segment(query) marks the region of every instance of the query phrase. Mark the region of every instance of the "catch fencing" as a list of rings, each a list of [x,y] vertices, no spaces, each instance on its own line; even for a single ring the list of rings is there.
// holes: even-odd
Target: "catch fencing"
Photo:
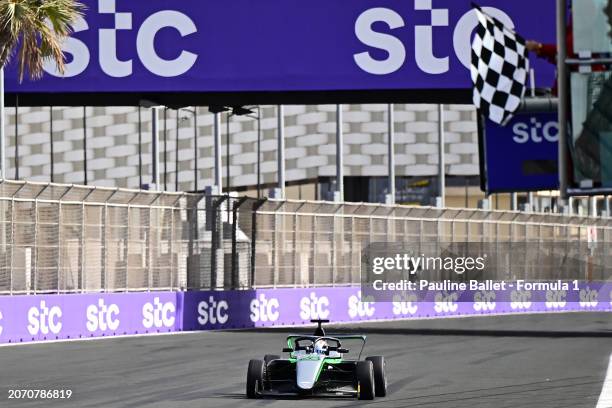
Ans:
[[[494,246],[493,262],[497,267],[493,274],[484,274],[477,279],[566,279],[607,280],[611,278],[607,265],[611,263],[612,219],[531,213],[362,204],[260,199],[181,193],[169,193],[25,182],[0,181],[0,294],[13,294],[267,288],[280,287],[350,286],[361,282],[363,256],[369,244],[377,242],[402,243],[420,246],[457,242]]]
[[[107,188],[24,182],[0,181],[0,293],[52,293],[178,289],[186,287],[187,268],[185,255],[188,251],[187,209],[194,207],[199,197],[187,194],[160,193]]]
[[[367,204],[269,200],[262,206],[257,215],[258,236],[254,287],[337,286],[359,284],[363,270],[362,257],[369,244],[374,242],[403,243],[416,248],[441,248],[446,243],[466,243],[477,251],[479,247],[488,250],[493,272],[480,274],[477,279],[517,279],[548,280],[555,279],[606,280],[612,278],[607,265],[611,265],[612,219],[551,214],[476,210],[472,209],[447,209]],[[467,278],[451,274],[432,278]]]

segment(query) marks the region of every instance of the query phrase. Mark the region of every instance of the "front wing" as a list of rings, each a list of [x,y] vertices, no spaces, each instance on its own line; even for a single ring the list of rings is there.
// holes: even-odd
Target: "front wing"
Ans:
[[[273,395],[277,396],[288,395],[311,396],[331,397],[352,396],[356,396],[358,392],[356,378],[355,379],[356,361],[343,361],[339,363],[329,364],[325,364],[313,389],[309,390],[303,390],[296,386],[296,363],[290,360],[272,360],[266,368],[264,383],[261,392],[262,395]]]

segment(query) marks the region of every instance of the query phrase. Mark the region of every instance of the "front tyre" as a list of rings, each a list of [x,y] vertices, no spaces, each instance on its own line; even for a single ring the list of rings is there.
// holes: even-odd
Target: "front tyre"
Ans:
[[[366,357],[366,361],[371,361],[373,366],[373,370],[375,390],[375,397],[385,397],[387,394],[387,380],[385,366],[386,365],[385,360],[383,356],[374,356],[370,357]]]
[[[281,357],[277,355],[267,354],[264,356],[264,360],[266,367],[270,361],[281,359],[279,358]]]
[[[253,399],[259,397],[258,391],[263,388],[264,373],[265,365],[264,361],[260,360],[250,360],[248,366],[246,386],[246,392],[247,398]]]
[[[358,387],[358,398],[361,400],[370,400],[374,399],[375,394],[374,375],[373,365],[371,361],[358,361],[356,369],[356,376]]]

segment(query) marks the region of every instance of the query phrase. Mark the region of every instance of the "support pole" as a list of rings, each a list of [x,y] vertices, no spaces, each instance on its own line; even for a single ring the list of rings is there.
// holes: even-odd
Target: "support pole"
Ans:
[[[214,176],[216,191],[217,194],[222,194],[222,175],[221,171],[222,167],[221,150],[221,134],[220,113],[214,113]]]
[[[50,180],[53,184],[54,180],[55,182],[54,177],[54,140],[53,119],[53,106],[50,106],[49,116],[50,134],[49,132],[50,148]]]
[[[199,157],[198,150],[198,115],[197,106],[194,106],[194,167],[194,191],[198,192],[198,182],[199,172],[198,155]],[[178,191],[178,159],[177,160],[176,187],[177,185],[176,191]],[[176,148],[177,154],[177,159],[178,157],[178,136],[177,139],[177,144]]]
[[[175,191],[178,192],[179,190],[179,175],[178,177],[179,169],[179,137],[180,119],[180,115],[181,109],[180,108],[176,110],[176,117],[175,140]]]
[[[439,188],[439,199],[437,205],[440,208],[445,208],[446,205],[445,200],[445,189],[446,185],[445,180],[445,137],[444,114],[444,107],[441,103],[438,107],[438,132],[439,136],[438,145],[439,164],[438,168]]]
[[[256,258],[257,228],[257,212],[260,207],[268,200],[264,198],[259,200],[253,204],[252,208],[251,217],[251,248],[250,271],[249,288],[253,288],[255,284],[256,280]]]
[[[593,217],[597,217],[598,215],[598,201],[597,197],[593,196],[589,198],[589,216]]]
[[[275,198],[283,199],[286,197],[285,192],[285,148],[284,125],[284,108],[282,105],[278,105],[277,113],[278,117],[277,142],[277,153],[278,191]]]
[[[159,187],[160,178],[159,165],[159,145],[158,122],[158,111],[156,107],[151,107],[152,123],[151,129],[152,145],[152,173],[151,190],[157,190]]]
[[[15,130],[15,143],[14,150],[15,176],[15,180],[19,180],[20,177],[19,172],[19,114],[19,95],[16,95],[15,110],[15,124],[14,122]]]
[[[567,52],[567,44],[566,40],[567,36],[567,4],[566,0],[557,0],[557,25],[556,29],[557,35],[557,47],[558,51],[557,60],[558,84],[558,92],[559,102],[558,106],[559,128],[558,156],[559,168],[560,196],[561,205],[565,205],[567,199],[568,177],[567,173],[568,167],[567,161],[568,145],[568,131],[567,127],[568,121],[568,116],[569,98],[567,78],[568,73],[566,64]]]
[[[388,104],[388,183],[389,187],[388,192],[388,196],[386,202],[388,204],[395,204],[396,193],[395,176],[395,155],[394,126],[394,104]]]
[[[87,164],[88,160],[87,153],[87,110],[86,106],[83,106],[83,157],[84,163],[83,167],[84,171],[84,185],[88,185],[88,169]]]
[[[139,189],[142,189],[143,185],[142,168],[142,123],[141,110],[141,106],[138,106],[138,160],[139,182]]]
[[[257,127],[257,198],[261,200],[261,123],[262,113],[261,108],[262,107],[258,106]]]
[[[511,193],[511,210],[513,211],[517,211],[518,209],[518,195],[515,191],[514,193]]]
[[[167,155],[168,151],[168,137],[167,128],[168,130],[167,123],[167,114],[168,108],[164,106],[163,113],[164,124],[163,135],[163,150],[164,148],[163,155],[163,179],[164,191],[168,191],[167,182],[167,178],[168,174],[167,169],[168,159]]]
[[[230,184],[231,180],[230,175],[230,142],[231,144],[230,135],[230,126],[231,112],[227,112],[226,123],[226,179],[225,183],[226,187],[226,193],[230,193]]]
[[[334,201],[339,202],[344,202],[344,177],[343,154],[344,147],[343,128],[343,105],[339,104],[336,107],[336,190],[334,196]]]

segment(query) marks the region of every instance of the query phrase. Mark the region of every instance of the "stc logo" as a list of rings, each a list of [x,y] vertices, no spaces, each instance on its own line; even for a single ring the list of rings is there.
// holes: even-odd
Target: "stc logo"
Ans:
[[[258,298],[254,299],[250,302],[250,312],[251,310],[250,318],[252,322],[266,322],[268,321],[273,322],[278,320],[279,316],[279,302],[277,298],[272,298],[268,300],[264,294],[260,294]]]
[[[557,122],[551,121],[544,124],[540,122],[535,118],[531,118],[530,124],[522,122],[516,123],[512,128],[514,136],[513,137],[514,143],[523,144],[530,142],[537,143],[547,142],[554,143],[558,142],[559,134],[559,126]]]
[[[563,290],[557,290],[559,291],[552,290],[546,291],[546,300],[545,305],[547,309],[560,309],[565,307],[567,303],[567,292]]]
[[[198,323],[203,326],[209,323],[212,324],[225,324],[229,318],[228,310],[229,306],[228,302],[224,300],[216,301],[214,296],[210,296],[208,301],[205,300],[198,303]]]
[[[61,331],[62,325],[61,321],[62,311],[59,306],[46,307],[46,302],[42,300],[39,307],[31,307],[28,312],[28,320],[29,324],[27,327],[28,331],[32,336],[41,333],[45,335],[50,333],[57,334]]]
[[[364,45],[384,51],[386,55],[386,59],[375,59],[369,52],[365,51],[354,55],[355,62],[363,71],[376,75],[387,75],[397,71],[404,65],[407,57],[406,48],[403,42],[392,33],[375,32],[374,25],[378,23],[384,23],[392,32],[403,28],[406,24],[404,18],[397,12],[389,8],[377,7],[365,11],[357,19],[355,25],[355,33],[358,40]],[[414,29],[415,42],[414,46],[416,63],[420,70],[429,74],[444,74],[450,70],[450,56],[439,57],[434,55],[434,30],[439,30],[449,26],[449,9],[433,9],[432,0],[414,0],[415,10],[424,13],[429,13],[431,20],[431,25],[416,25]],[[471,56],[471,34],[478,24],[476,10],[470,10],[459,19],[453,31],[453,43],[456,56],[463,65],[469,69]],[[509,28],[513,28],[514,24],[508,15],[499,9],[490,7],[483,7],[484,11],[500,20]]]
[[[152,328],[171,327],[174,325],[176,308],[172,302],[161,303],[159,297],[155,297],[152,303],[148,302],[143,305],[142,311],[143,319],[142,323],[145,328]]]
[[[403,297],[405,298],[401,300],[397,299],[392,303],[393,307],[392,311],[394,315],[399,316],[413,315],[417,313],[418,309],[418,305],[416,304],[417,300],[417,296],[414,294],[410,294]]]
[[[327,319],[330,313],[328,308],[330,303],[328,298],[325,296],[317,297],[315,292],[311,292],[308,297],[303,297],[300,301],[300,317],[302,320],[321,319]]]
[[[440,292],[435,295],[434,300],[435,301],[434,310],[438,313],[442,313],[455,312],[458,310],[458,306],[457,302],[459,297],[457,293],[448,293]]]
[[[581,307],[588,308],[595,308],[598,304],[598,290],[593,290],[587,287],[588,288],[580,290],[579,295],[579,303]]]
[[[353,319],[357,317],[363,318],[364,317],[372,317],[376,309],[372,306],[373,302],[366,302],[362,301],[362,295],[360,290],[356,295],[350,296],[348,300],[348,312],[349,316]]]
[[[197,28],[193,21],[186,15],[177,11],[169,10],[161,10],[147,17],[138,29],[136,40],[136,48],[139,60],[147,70],[156,75],[163,77],[176,77],[183,74],[193,67],[198,57],[196,54],[181,49],[173,50],[173,54],[178,55],[172,59],[166,59],[160,56],[155,47],[155,40],[158,33],[162,30],[171,28],[175,30],[183,37],[196,33]],[[118,78],[127,77],[133,74],[133,59],[120,59],[117,52],[118,34],[122,31],[130,31],[134,29],[132,25],[132,13],[116,12],[116,0],[98,0],[98,13],[114,16],[114,27],[104,28],[99,29],[99,63],[102,70],[108,76]],[[72,77],[80,75],[88,68],[91,58],[90,52],[85,42],[73,37],[68,37],[62,47],[63,51],[73,57],[67,64],[63,77]],[[75,33],[89,30],[88,23],[81,17],[72,27]],[[53,63],[49,60],[44,67],[46,72],[54,76],[62,77]]]
[[[106,305],[103,299],[98,299],[98,304],[93,304],[88,306],[86,311],[87,321],[86,326],[89,332],[94,332],[98,330],[104,331],[109,330],[114,331],[118,329],[120,322],[117,318],[120,312],[119,307],[115,304]]]
[[[532,306],[531,297],[531,292],[525,291],[519,291],[513,290],[510,295],[511,301],[510,305],[513,310],[523,310],[528,309]]]
[[[496,301],[495,303],[496,296],[495,292],[489,291],[479,291],[474,294],[474,300],[473,309],[476,311],[494,311],[496,307]]]

